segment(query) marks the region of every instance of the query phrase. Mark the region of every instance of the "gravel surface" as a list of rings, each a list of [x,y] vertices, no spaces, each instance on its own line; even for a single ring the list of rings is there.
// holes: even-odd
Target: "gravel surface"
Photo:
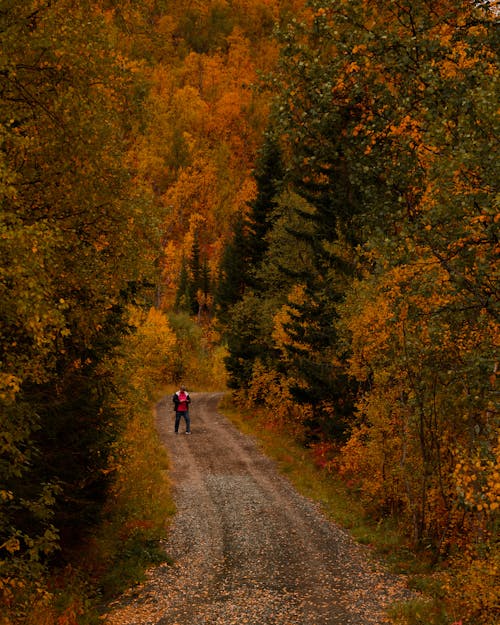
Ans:
[[[170,396],[157,405],[158,425],[161,437],[171,456],[177,513],[166,543],[166,551],[174,560],[174,565],[162,565],[149,571],[147,581],[110,605],[104,621],[109,625],[380,625],[389,622],[384,615],[388,603],[409,597],[402,580],[390,575],[370,558],[368,550],[354,543],[349,534],[326,519],[317,505],[298,494],[287,480],[278,474],[274,464],[259,451],[251,438],[240,433],[216,410],[221,393],[196,393],[192,396],[191,413],[192,436],[173,433],[173,413]]]

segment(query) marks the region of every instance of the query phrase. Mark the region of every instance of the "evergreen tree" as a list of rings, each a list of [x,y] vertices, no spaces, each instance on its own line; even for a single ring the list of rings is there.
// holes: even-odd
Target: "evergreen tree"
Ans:
[[[233,237],[225,246],[219,268],[219,273],[215,298],[218,321],[223,329],[227,328],[231,307],[241,300],[249,281],[248,248],[248,239],[245,229],[245,221],[242,216],[238,216],[233,229]]]
[[[217,301],[219,320],[222,324],[227,341],[229,353],[226,363],[230,377],[229,384],[234,388],[245,387],[251,378],[251,373],[255,360],[268,358],[269,354],[271,327],[264,328],[258,320],[262,318],[265,304],[256,297],[259,292],[264,295],[264,288],[260,283],[259,268],[268,249],[267,235],[272,229],[273,223],[277,216],[277,197],[283,176],[283,170],[279,145],[272,135],[268,134],[261,151],[254,175],[257,183],[257,197],[249,203],[250,212],[248,217],[240,217],[235,224],[233,239],[226,248],[222,260]]]
[[[177,311],[188,311],[192,310],[190,281],[187,261],[183,255],[181,266],[181,268],[174,306]]]
[[[198,315],[200,307],[198,300],[198,292],[201,288],[202,284],[202,271],[200,259],[200,246],[198,233],[195,233],[189,261],[189,274],[188,287],[190,311],[191,315]]]
[[[339,345],[336,327],[338,304],[342,302],[346,287],[354,272],[347,250],[360,241],[356,226],[356,216],[364,209],[352,178],[349,160],[342,150],[342,129],[349,112],[341,109],[330,121],[331,127],[328,137],[328,146],[323,145],[323,157],[328,165],[324,167],[321,176],[315,175],[303,165],[290,173],[290,184],[313,210],[301,208],[299,204],[293,209],[299,214],[295,221],[308,223],[307,229],[290,226],[287,231],[299,241],[308,241],[311,266],[294,269],[289,267],[283,270],[287,276],[294,275],[296,281],[305,286],[303,302],[293,305],[292,319],[286,327],[290,340],[286,348],[288,372],[300,382],[291,389],[297,401],[318,406],[318,401],[333,408],[333,418],[330,410],[329,419],[323,419],[321,408],[315,413],[314,422],[309,424],[312,430],[319,426],[335,437],[341,436],[352,413],[356,389],[346,374],[342,364],[346,356]]]
[[[254,174],[257,187],[257,197],[249,203],[250,211],[248,219],[248,246],[249,256],[248,261],[251,268],[249,272],[250,283],[254,288],[258,288],[258,284],[255,279],[255,274],[268,248],[267,235],[272,228],[277,206],[277,199],[282,183],[284,174],[280,149],[277,139],[268,133],[266,139],[261,150]]]
[[[208,263],[208,259],[205,257],[203,261],[201,272],[200,281],[200,290],[202,297],[202,301],[200,305],[200,313],[206,314],[210,314],[211,302],[211,280],[210,271]]]
[[[255,363],[259,361],[268,366],[279,356],[272,342],[273,319],[276,306],[272,299],[265,299],[249,290],[241,300],[232,306],[226,335],[228,352],[225,363],[229,375],[228,386],[235,389],[247,389],[251,381]]]

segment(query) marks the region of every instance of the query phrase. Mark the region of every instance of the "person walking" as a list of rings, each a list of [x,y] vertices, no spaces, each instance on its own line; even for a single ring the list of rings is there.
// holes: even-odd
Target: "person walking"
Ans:
[[[184,386],[181,386],[179,390],[173,395],[173,400],[175,412],[175,433],[178,434],[181,417],[185,419],[186,429],[185,434],[191,434],[190,426],[189,405],[191,400],[189,394]]]

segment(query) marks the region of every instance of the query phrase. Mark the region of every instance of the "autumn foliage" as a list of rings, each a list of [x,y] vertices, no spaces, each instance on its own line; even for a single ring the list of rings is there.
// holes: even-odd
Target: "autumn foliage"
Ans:
[[[109,452],[122,429],[125,417],[111,401],[117,389],[107,366],[116,348],[132,328],[125,313],[131,301],[148,307],[153,301],[146,285],[154,280],[158,241],[150,193],[129,163],[139,123],[144,79],[134,61],[111,44],[113,38],[100,4],[61,2],[15,2],[3,6],[0,15],[3,54],[0,61],[0,191],[2,208],[0,218],[0,323],[1,345],[0,368],[0,622],[75,623],[86,608],[85,596],[62,598],[59,610],[53,597],[64,594],[58,575],[50,582],[53,572],[68,565],[85,535],[98,524],[113,475],[109,470]]]
[[[494,589],[498,573],[498,404],[497,400],[498,344],[498,112],[497,108],[498,34],[497,12],[487,3],[453,2],[309,2],[310,10],[281,30],[279,69],[270,83],[277,92],[271,115],[287,169],[281,180],[282,191],[277,207],[268,217],[272,222],[267,253],[236,299],[228,331],[235,358],[242,359],[234,381],[248,397],[266,393],[269,379],[276,379],[277,403],[289,401],[278,376],[287,371],[287,390],[303,409],[303,425],[311,446],[341,449],[326,465],[341,474],[376,519],[395,518],[415,549],[453,567],[443,578],[452,619],[466,623],[494,623],[498,615]],[[261,318],[252,313],[251,351],[232,338],[245,327],[244,312],[260,308]]]
[[[492,625],[498,617],[497,597],[500,482],[498,423],[498,49],[498,6],[486,1],[253,0],[81,2],[31,0],[9,4],[0,13],[3,55],[0,59],[0,250],[0,353],[0,516],[1,598],[10,610],[6,622],[24,622],[36,596],[48,622],[76,623],[85,610],[84,602],[70,601],[60,615],[54,610],[46,576],[72,559],[69,554],[104,516],[119,524],[111,498],[123,512],[123,536],[157,524],[150,484],[139,480],[145,463],[141,450],[156,448],[150,406],[158,388],[188,379],[205,388],[228,384],[244,404],[267,408],[269,421],[315,449],[322,469],[339,473],[375,520],[394,519],[411,547],[437,567],[449,623]],[[147,494],[150,519],[135,515],[142,495]],[[165,465],[161,459],[154,470],[161,477]]]

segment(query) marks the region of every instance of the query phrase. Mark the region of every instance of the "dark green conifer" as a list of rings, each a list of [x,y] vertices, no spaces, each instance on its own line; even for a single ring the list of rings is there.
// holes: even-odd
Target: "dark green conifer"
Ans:
[[[189,297],[190,313],[196,316],[199,312],[198,291],[201,287],[202,273],[200,259],[200,246],[198,233],[196,233],[194,237],[189,260],[189,276],[188,287]]]
[[[277,141],[272,135],[268,134],[262,148],[254,174],[257,185],[257,197],[249,203],[250,211],[248,219],[248,236],[249,264],[251,268],[249,275],[252,286],[256,287],[254,275],[268,248],[266,236],[273,226],[273,217],[277,205],[276,200],[282,184],[284,174],[280,149]]]
[[[219,322],[224,329],[227,325],[229,313],[231,307],[241,300],[248,284],[248,273],[249,269],[248,260],[249,256],[248,249],[248,238],[245,229],[245,220],[240,216],[237,217],[233,230],[233,237],[226,245],[224,250],[219,268],[218,282],[215,297],[216,309]]]
[[[191,298],[190,280],[186,258],[183,255],[179,280],[175,301],[175,309],[178,311],[190,311],[192,307]]]

